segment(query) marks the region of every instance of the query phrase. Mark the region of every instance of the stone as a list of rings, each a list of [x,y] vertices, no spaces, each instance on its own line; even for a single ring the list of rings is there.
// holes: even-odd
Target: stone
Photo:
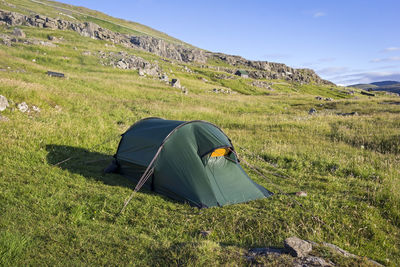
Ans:
[[[200,79],[204,82],[208,82],[208,80],[204,78],[202,78]]]
[[[315,108],[311,108],[308,113],[310,114],[308,115],[313,115],[317,113],[317,110]]]
[[[171,86],[177,88],[181,88],[180,80],[178,79],[172,79],[171,82]]]
[[[312,251],[312,245],[311,243],[301,239],[297,237],[292,237],[285,239],[284,244],[285,247],[292,256],[297,257],[304,257],[308,255],[308,253]]]
[[[319,96],[315,97],[316,100],[322,100],[323,98]]]
[[[22,38],[25,38],[26,36],[26,35],[22,30],[18,28],[14,28],[14,30],[12,34],[15,36]]]
[[[296,258],[293,263],[293,267],[304,267],[308,266],[323,267],[331,267],[335,266],[332,262],[328,262],[324,259],[319,257],[311,256],[307,256],[309,257]]]
[[[27,104],[25,103],[27,102],[21,102],[23,103],[19,103],[17,106],[18,110],[24,113],[27,112],[29,112],[29,108]]]
[[[40,113],[41,109],[40,111],[40,108],[34,105],[32,106],[32,110],[38,113]]]
[[[124,60],[120,60],[118,61],[116,66],[121,69],[128,69],[129,67],[130,66],[123,61]]]
[[[298,191],[300,192],[296,192],[296,196],[302,197],[306,197],[307,195],[307,193],[303,191]]]
[[[325,101],[333,101],[333,99],[331,98],[325,98]]]
[[[145,73],[143,69],[140,69],[138,70],[139,76],[145,76]]]
[[[161,81],[168,82],[169,81],[169,77],[165,74],[167,73],[163,73],[159,78]]]
[[[181,89],[182,93],[186,95],[188,94],[188,89],[182,86]]]
[[[200,235],[203,237],[206,237],[210,235],[211,234],[211,230],[204,230],[200,231]]]
[[[6,97],[2,95],[0,95],[0,111],[4,111],[8,106],[9,108],[9,104],[8,101]]]

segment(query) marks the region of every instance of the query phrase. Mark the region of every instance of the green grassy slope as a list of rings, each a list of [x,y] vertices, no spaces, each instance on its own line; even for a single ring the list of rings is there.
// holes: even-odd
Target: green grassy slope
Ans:
[[[273,91],[250,86],[247,79],[225,80],[215,79],[216,70],[190,66],[194,74],[185,73],[182,65],[158,61],[171,78],[177,77],[189,91],[188,95],[155,79],[138,76],[138,72],[101,66],[98,57],[81,55],[85,51],[125,51],[152,60],[158,59],[153,55],[124,48],[105,46],[105,42],[84,38],[73,32],[22,27],[28,38],[46,39],[48,34],[65,38],[57,47],[17,44],[10,47],[0,45],[0,93],[14,102],[2,114],[10,119],[0,123],[0,265],[136,265],[140,266],[169,265],[247,265],[243,253],[250,247],[281,246],[284,238],[295,235],[312,241],[333,243],[353,253],[371,258],[387,265],[395,266],[400,260],[400,175],[398,166],[400,162],[400,105],[394,105],[398,99],[381,96],[369,98],[357,94],[357,98],[343,94],[340,87],[290,84],[274,80]],[[232,206],[200,210],[147,191],[138,192],[121,217],[116,216],[134,186],[121,176],[102,173],[116,150],[120,135],[136,120],[151,116],[182,120],[203,119],[219,125],[231,138],[242,156],[249,162],[272,172],[287,173],[288,179],[268,174],[269,182],[245,167],[250,176],[258,183],[275,192],[307,191],[308,197],[297,199],[305,209],[295,204],[290,196],[277,194],[270,198]],[[24,102],[41,107],[41,113],[22,113],[15,109],[15,103]],[[46,70],[59,71],[66,74],[65,80],[46,76]],[[214,94],[209,90],[230,87],[237,94]],[[342,117],[335,113],[357,111],[360,116]],[[335,98],[333,102],[317,101],[316,95]],[[208,237],[201,237],[200,230],[212,230]],[[319,112],[313,116],[307,114],[312,106]],[[0,26],[1,33],[9,33],[13,30]],[[53,165],[70,157],[69,161],[57,166]],[[352,261],[341,264],[355,265]]]

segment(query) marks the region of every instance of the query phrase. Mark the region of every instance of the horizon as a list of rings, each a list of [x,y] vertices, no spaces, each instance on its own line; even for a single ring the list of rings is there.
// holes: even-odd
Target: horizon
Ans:
[[[184,42],[209,51],[241,56],[247,59],[283,63],[294,68],[311,68],[321,77],[340,85],[377,82],[388,80],[400,81],[400,37],[396,33],[400,25],[397,14],[400,9],[400,3],[393,0],[386,0],[366,3],[360,0],[346,1],[322,1],[310,0],[299,2],[285,1],[280,3],[256,0],[244,4],[238,1],[208,1],[196,2],[174,1],[164,2],[157,0],[138,0],[127,3],[120,0],[111,2],[102,0],[94,1],[62,0],[63,3],[81,6],[99,11],[111,16],[140,23],[165,33]]]

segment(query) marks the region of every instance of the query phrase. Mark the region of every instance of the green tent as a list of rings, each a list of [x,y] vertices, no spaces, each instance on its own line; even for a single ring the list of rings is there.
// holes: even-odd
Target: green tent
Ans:
[[[115,155],[114,170],[132,180],[137,182],[136,191],[143,186],[149,189],[177,200],[189,203],[199,207],[221,206],[231,204],[245,202],[270,196],[272,193],[251,180],[240,166],[236,153],[230,140],[217,126],[205,121],[184,121],[166,120],[158,118],[147,118],[137,122],[123,134]]]

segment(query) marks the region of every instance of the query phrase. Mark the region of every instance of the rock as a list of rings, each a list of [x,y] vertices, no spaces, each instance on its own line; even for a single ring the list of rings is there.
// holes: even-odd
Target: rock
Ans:
[[[200,235],[203,237],[206,237],[210,235],[211,234],[211,230],[204,230],[200,231]]]
[[[328,262],[322,258],[313,256],[307,256],[309,257],[296,258],[293,263],[293,267],[306,267],[310,266],[321,267],[331,267],[335,266],[332,262]]]
[[[8,106],[9,108],[9,104],[8,101],[6,97],[2,95],[0,95],[0,111],[4,111]]]
[[[169,77],[165,74],[167,73],[164,73],[159,77],[160,81],[168,82],[169,81]]]
[[[15,36],[22,38],[25,38],[26,36],[26,35],[22,30],[18,28],[14,28],[14,30],[12,34]]]
[[[51,77],[65,78],[64,77],[66,76],[62,73],[50,71],[47,71],[47,75]]]
[[[54,108],[57,112],[61,112],[62,111],[62,107],[58,105],[55,105]]]
[[[333,101],[333,99],[331,98],[325,98],[325,101]]]
[[[188,94],[188,89],[183,86],[181,88],[182,93],[186,95]]]
[[[204,78],[202,78],[200,79],[204,82],[208,82],[208,80]]]
[[[323,98],[319,96],[315,97],[316,100],[322,100]]]
[[[296,192],[296,196],[302,197],[306,197],[307,195],[307,193],[303,191],[298,191],[300,192]]]
[[[180,80],[178,79],[172,79],[171,82],[171,86],[177,88],[181,88]]]
[[[23,103],[19,103],[17,106],[18,110],[24,113],[27,112],[29,112],[29,108],[27,104],[25,103],[27,102],[21,102]]]
[[[40,111],[40,108],[34,105],[32,106],[32,110],[38,113],[40,113],[41,109]]]
[[[138,72],[139,76],[145,76],[145,73],[143,69],[139,69]]]
[[[121,69],[128,69],[129,67],[130,66],[123,61],[124,60],[119,60],[117,63],[117,67]]]
[[[315,108],[311,108],[309,111],[309,115],[313,115],[317,113],[317,110]]]
[[[283,248],[274,248],[266,247],[264,248],[253,248],[248,251],[250,255],[254,256],[255,255],[261,255],[276,254],[281,255],[286,253],[286,250]]]
[[[91,54],[91,52],[89,51],[86,51],[82,52],[82,55],[86,56],[90,56]]]
[[[308,255],[308,253],[312,251],[312,247],[311,243],[308,242],[300,239],[296,237],[291,237],[286,239],[285,238],[284,245],[285,247],[292,256],[297,257],[303,257]]]
[[[256,81],[258,80],[254,81],[250,84],[253,86],[266,89],[270,90],[274,90],[269,86],[273,84],[271,83],[270,83],[262,81]]]

